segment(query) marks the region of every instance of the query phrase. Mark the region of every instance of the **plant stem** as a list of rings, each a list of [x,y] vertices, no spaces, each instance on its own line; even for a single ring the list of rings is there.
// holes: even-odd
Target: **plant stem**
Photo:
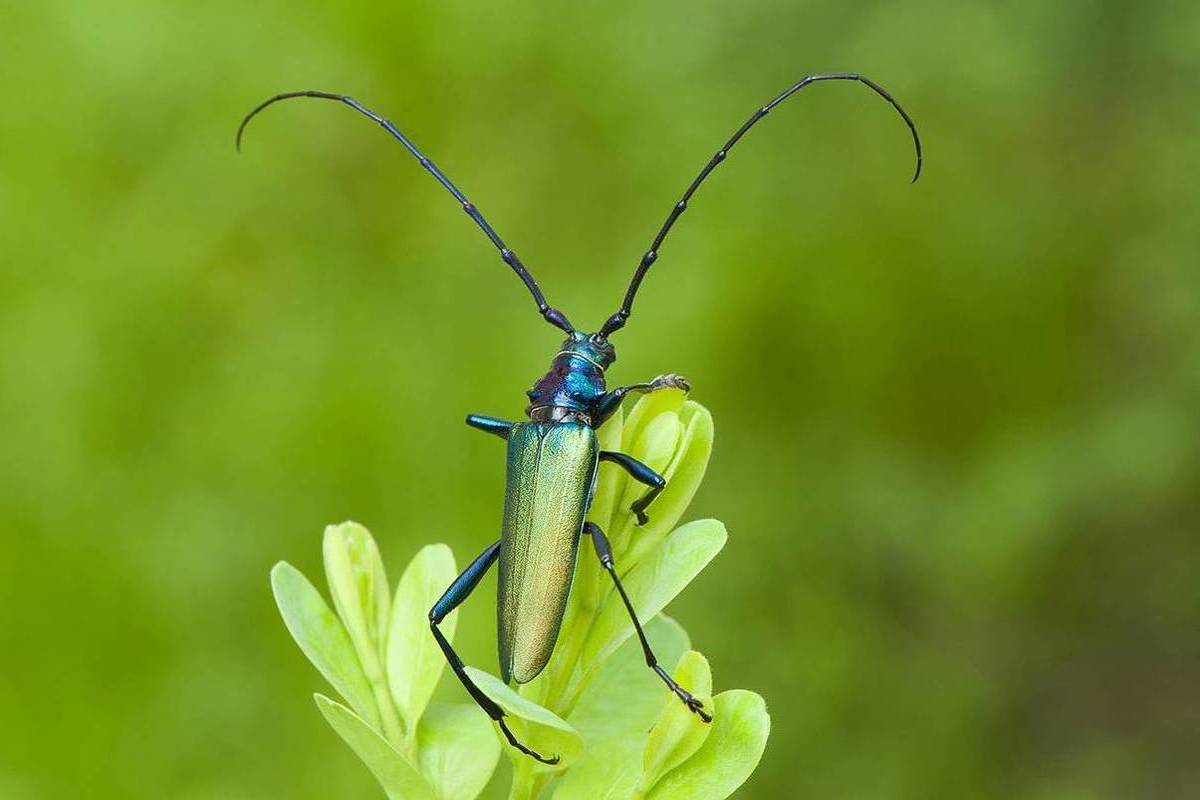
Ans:
[[[400,724],[399,718],[386,683],[379,676],[369,677],[379,710],[384,736],[394,747],[403,748],[406,744],[403,731]]]
[[[399,749],[404,748],[406,743],[397,711],[388,686],[381,660],[373,649],[365,648],[358,653],[364,673],[372,689],[379,712],[384,736],[393,746]]]
[[[414,764],[418,763],[417,738],[417,726],[406,722],[401,751]]]
[[[533,764],[529,763],[514,762],[513,778],[508,800],[537,800],[552,775],[542,771],[535,771]]]

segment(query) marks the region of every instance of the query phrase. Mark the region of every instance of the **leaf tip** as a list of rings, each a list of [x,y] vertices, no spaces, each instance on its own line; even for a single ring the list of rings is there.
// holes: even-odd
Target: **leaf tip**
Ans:
[[[269,573],[270,584],[272,588],[272,592],[278,602],[280,599],[280,595],[284,588],[283,583],[288,580],[293,579],[298,575],[302,576],[298,569],[288,562],[282,560],[273,565]]]

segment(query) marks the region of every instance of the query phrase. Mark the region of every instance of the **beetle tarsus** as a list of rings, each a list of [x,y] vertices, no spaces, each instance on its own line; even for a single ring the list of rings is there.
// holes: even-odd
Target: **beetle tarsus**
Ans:
[[[659,477],[659,481],[655,484],[651,490],[631,505],[630,509],[634,514],[636,518],[636,523],[639,528],[649,523],[649,516],[645,511],[666,486],[665,480]]]
[[[712,716],[703,710],[704,706],[703,702],[679,685],[668,673],[656,663],[651,665],[651,669],[665,682],[668,687],[685,705],[689,710],[698,715],[703,722],[707,724],[712,722]]]
[[[504,721],[503,715],[496,720],[509,744],[521,752],[533,758],[542,764],[553,765],[559,763],[560,758],[557,754],[549,758],[544,757],[535,751],[522,744],[513,734]]]
[[[650,391],[669,388],[679,389],[689,394],[691,387],[687,379],[680,375],[674,373],[657,376],[650,383]]]

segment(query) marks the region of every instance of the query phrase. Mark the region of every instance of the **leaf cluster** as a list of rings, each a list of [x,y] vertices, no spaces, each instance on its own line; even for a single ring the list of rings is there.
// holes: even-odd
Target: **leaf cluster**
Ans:
[[[627,452],[665,476],[669,484],[650,509],[651,522],[639,528],[629,508],[644,489],[619,469],[602,469],[588,518],[608,532],[621,578],[661,664],[674,664],[673,677],[699,697],[715,718],[711,726],[700,721],[648,670],[631,622],[607,575],[583,552],[555,654],[539,678],[515,690],[487,671],[467,667],[473,681],[504,710],[515,735],[534,750],[559,756],[556,766],[541,765],[502,743],[498,728],[473,703],[429,705],[446,664],[428,629],[428,611],[457,575],[455,560],[447,545],[428,545],[415,555],[392,592],[375,541],[366,529],[351,521],[325,529],[324,563],[333,609],[299,571],[283,561],[272,570],[272,587],[285,624],[304,653],[345,703],[317,694],[317,708],[395,800],[471,800],[487,785],[503,750],[513,759],[510,798],[669,800],[718,800],[729,796],[753,772],[765,748],[771,722],[760,695],[737,689],[714,695],[710,667],[679,624],[661,612],[724,546],[728,534],[720,521],[699,520],[676,527],[703,476],[712,447],[712,419],[706,410],[674,390],[644,396],[626,417],[619,413],[598,432],[602,448]],[[448,640],[454,640],[456,612],[440,625]]]

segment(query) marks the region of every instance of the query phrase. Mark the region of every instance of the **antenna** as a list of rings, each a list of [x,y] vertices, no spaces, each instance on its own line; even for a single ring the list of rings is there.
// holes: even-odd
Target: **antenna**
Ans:
[[[922,150],[916,127],[910,116],[886,90],[866,77],[855,73],[831,73],[807,76],[791,86],[766,105],[756,110],[733,134],[707,163],[688,187],[673,208],[637,267],[625,295],[620,309],[607,319],[598,335],[603,338],[623,327],[630,315],[635,297],[648,270],[657,259],[662,243],[677,220],[687,208],[692,196],[700,185],[719,164],[723,162],[734,145],[759,121],[777,106],[800,90],[816,82],[834,80],[847,80],[856,81],[864,84],[891,104],[904,120],[912,134],[916,152],[916,168],[911,182],[918,180],[922,165]]]
[[[479,211],[436,165],[421,152],[393,123],[367,108],[350,96],[309,90],[278,94],[259,104],[242,121],[237,131],[236,148],[240,151],[242,137],[247,124],[258,114],[272,104],[283,100],[303,97],[333,100],[344,104],[374,121],[401,143],[436,180],[458,201],[462,208],[482,230],[498,250],[503,261],[508,264],[524,284],[534,299],[542,316],[550,323],[568,333],[575,332],[573,327],[562,312],[548,305],[536,281],[514,251],[509,249]]]

